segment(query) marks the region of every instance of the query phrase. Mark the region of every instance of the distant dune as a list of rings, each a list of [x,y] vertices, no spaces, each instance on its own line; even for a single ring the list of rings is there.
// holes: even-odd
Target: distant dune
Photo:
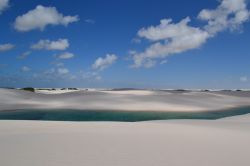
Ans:
[[[0,110],[32,109],[39,108],[62,109],[60,108],[69,109],[96,110],[113,110],[117,111],[121,110],[132,111],[210,111],[250,105],[250,91],[202,91],[168,90],[129,90],[125,89],[119,90],[120,89],[112,90],[84,90],[78,89],[70,90],[66,89],[62,90],[57,89],[53,90],[36,90],[36,93],[22,90],[12,89],[0,89]]]

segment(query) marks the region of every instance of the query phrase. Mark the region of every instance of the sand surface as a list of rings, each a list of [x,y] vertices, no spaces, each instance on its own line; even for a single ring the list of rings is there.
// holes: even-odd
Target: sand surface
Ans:
[[[62,89],[49,90],[43,89],[45,90],[36,89],[35,91],[36,93],[45,94],[60,94],[74,92],[80,91],[81,90],[76,90]]]
[[[250,114],[246,115],[227,118],[219,120],[181,120],[159,121],[129,123],[113,122],[56,122],[34,121],[0,121],[0,166],[77,166],[81,165],[92,166],[202,166],[250,166],[250,142]]]
[[[250,92],[208,92],[186,91],[183,92],[179,91],[172,91],[166,90],[166,91],[134,90],[117,90],[113,91],[109,90],[93,90],[89,91],[83,90],[72,91],[66,90],[67,91],[57,90],[52,92],[48,91],[38,92],[36,93],[13,89],[0,89],[0,110],[33,109],[39,108],[66,109],[104,110],[113,110],[117,111],[121,110],[132,111],[202,111],[217,110],[235,107],[246,106],[250,106]]]

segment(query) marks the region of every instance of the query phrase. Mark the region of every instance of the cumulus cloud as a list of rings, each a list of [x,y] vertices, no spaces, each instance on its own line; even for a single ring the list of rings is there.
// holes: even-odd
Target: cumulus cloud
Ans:
[[[138,36],[142,38],[148,39],[154,43],[147,48],[144,52],[138,53],[134,53],[133,57],[134,63],[133,67],[139,67],[143,66],[148,68],[153,66],[157,63],[153,59],[161,58],[165,58],[170,55],[183,52],[189,50],[193,49],[198,48],[209,38],[209,34],[205,31],[200,28],[190,26],[188,23],[190,22],[190,18],[188,17],[177,23],[172,23],[172,19],[164,19],[160,21],[160,25],[156,26],[152,26],[147,28],[143,28],[138,31]]]
[[[57,56],[58,59],[70,59],[74,57],[74,54],[69,52],[65,52]]]
[[[0,44],[0,52],[8,51],[14,48],[15,46],[12,44],[8,43],[6,44]]]
[[[9,0],[0,0],[0,13],[1,15],[3,11],[7,8],[8,8],[9,4]]]
[[[196,49],[200,47],[210,38],[215,36],[219,32],[228,29],[232,30],[237,29],[245,22],[248,20],[250,15],[245,0],[221,0],[219,5],[216,9],[212,10],[204,9],[199,13],[198,18],[208,22],[204,27],[196,27],[189,25],[190,21],[189,16],[177,23],[173,23],[172,19],[165,19],[161,20],[159,25],[140,29],[137,34],[139,38],[148,40],[153,43],[142,52],[135,52],[131,53],[134,63],[131,67],[143,67],[148,68],[152,67],[156,64],[158,59],[164,59],[168,56],[184,52],[189,50]]]
[[[156,26],[151,26],[147,28],[142,28],[142,29],[138,31],[138,36],[142,38],[145,38],[152,41],[156,41],[169,39],[178,38],[183,38],[183,36],[187,36],[187,37],[193,33],[195,34],[202,35],[207,35],[199,28],[197,28],[189,26],[188,23],[191,21],[189,17],[186,17],[186,18],[182,20],[178,23],[172,23],[172,19],[163,19],[160,21],[160,25]]]
[[[112,65],[117,60],[117,56],[114,54],[107,54],[104,58],[102,57],[97,58],[93,65],[92,66],[93,69],[98,70],[102,70]]]
[[[63,14],[59,13],[55,7],[47,7],[40,5],[38,5],[35,9],[31,10],[26,13],[22,15],[17,17],[14,23],[14,27],[17,31],[21,31],[24,32],[36,29],[43,30],[44,30],[46,26],[51,25],[62,25],[66,26],[71,23],[79,21],[79,17],[77,15],[75,16],[64,16]]]
[[[31,51],[27,51],[23,53],[16,58],[20,59],[24,59],[28,57],[32,52]]]
[[[31,69],[29,67],[25,66],[24,65],[21,69],[22,72],[29,72]]]
[[[32,50],[33,49],[40,50],[44,49],[45,50],[64,50],[68,48],[69,46],[69,44],[68,39],[59,39],[55,41],[47,40],[41,40],[39,41],[35,44],[31,45]]]
[[[226,29],[230,29],[232,30],[237,29],[245,22],[249,19],[250,15],[248,8],[247,10],[247,5],[245,0],[222,0],[220,5],[215,9],[204,9],[199,13],[198,18],[205,21],[208,21],[208,23],[205,27],[205,28],[209,33],[214,34],[215,34]]]

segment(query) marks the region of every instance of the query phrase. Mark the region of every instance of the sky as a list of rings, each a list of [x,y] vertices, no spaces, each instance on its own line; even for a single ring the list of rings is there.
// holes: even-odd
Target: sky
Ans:
[[[164,89],[180,88],[203,89],[250,89],[250,25],[249,21],[250,15],[248,0],[194,0],[190,1],[182,0],[110,0],[106,1],[92,0],[73,0],[69,1],[63,0],[0,0],[0,87],[75,87],[98,88],[147,88]]]

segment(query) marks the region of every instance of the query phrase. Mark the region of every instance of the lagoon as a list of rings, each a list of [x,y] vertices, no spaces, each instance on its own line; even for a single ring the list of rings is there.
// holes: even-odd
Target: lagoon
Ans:
[[[235,108],[226,110],[213,111],[205,112],[175,112],[139,111],[109,111],[85,110],[63,109],[30,109],[16,110],[0,111],[0,120],[34,120],[57,121],[110,121],[133,122],[142,121],[159,120],[182,119],[204,119],[211,120],[238,115],[242,115],[245,114],[250,113],[250,107],[243,107],[239,108]]]

